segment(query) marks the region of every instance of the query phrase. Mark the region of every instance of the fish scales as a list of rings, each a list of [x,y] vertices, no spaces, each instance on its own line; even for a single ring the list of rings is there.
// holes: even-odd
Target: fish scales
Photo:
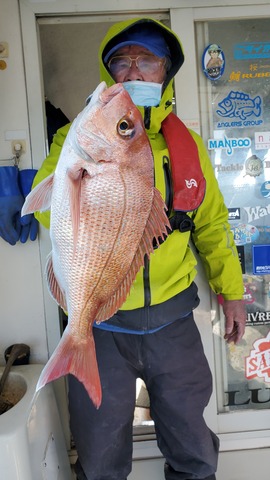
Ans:
[[[90,102],[74,121],[63,146],[55,172],[36,186],[27,198],[23,210],[23,215],[38,210],[51,209],[51,221],[50,232],[52,251],[47,263],[46,271],[49,290],[59,305],[68,312],[68,324],[56,349],[44,368],[36,388],[40,388],[50,381],[70,373],[76,376],[83,384],[96,407],[100,406],[102,395],[92,329],[94,321],[104,321],[111,317],[123,304],[139,269],[144,265],[144,257],[153,253],[153,239],[165,238],[170,227],[165,210],[165,205],[158,190],[154,186],[152,153],[140,113],[120,83],[108,88],[103,81],[95,91]]]
[[[127,272],[134,256],[134,249],[136,249],[140,239],[134,226],[134,212],[139,212],[146,202],[151,206],[152,196],[145,188],[141,196],[138,182],[134,182],[134,176],[130,175],[129,181],[123,183],[116,171],[112,175],[98,176],[90,183],[85,176],[82,183],[82,195],[86,201],[81,211],[80,226],[75,255],[73,257],[72,230],[71,218],[63,215],[57,201],[54,206],[56,215],[52,215],[52,239],[56,238],[58,245],[60,240],[59,254],[54,263],[54,268],[57,279],[61,283],[62,270],[61,265],[65,265],[67,278],[66,283],[67,287],[66,294],[68,301],[67,308],[71,319],[71,323],[75,323],[77,329],[89,324],[88,319],[84,319],[81,313],[81,307],[86,299],[93,302],[104,303],[114,292],[117,287],[115,281],[118,276],[118,284],[121,279],[119,272]],[[143,213],[135,220],[141,232],[145,224],[145,219]],[[68,232],[67,239],[62,235],[58,238],[60,231]],[[88,335],[88,326],[84,332],[80,331],[80,335]],[[85,269],[81,268],[81,261],[85,261]],[[72,288],[76,280],[79,288]],[[71,219],[68,225],[66,218]],[[104,212],[101,219],[100,211]],[[94,300],[97,293],[98,299]],[[110,311],[107,316],[112,316]],[[54,239],[52,245],[54,251]],[[91,263],[87,259],[91,257]]]

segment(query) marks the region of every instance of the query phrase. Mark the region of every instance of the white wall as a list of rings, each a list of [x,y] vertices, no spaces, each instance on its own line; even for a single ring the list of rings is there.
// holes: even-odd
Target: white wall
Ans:
[[[12,247],[0,238],[0,362],[4,364],[3,353],[5,348],[13,343],[27,343],[31,348],[31,363],[44,363],[47,359],[47,345],[43,293],[43,273],[40,261],[39,245],[38,241],[23,244],[19,243]],[[31,146],[29,138],[27,103],[19,16],[17,0],[0,0],[0,23],[1,41],[8,42],[9,56],[3,59],[6,63],[6,70],[0,70],[0,94],[1,98],[0,111],[0,159],[12,158],[11,141],[5,139],[13,135],[26,140],[26,153],[21,157],[20,168],[31,168]],[[56,330],[58,327],[58,323],[56,318]],[[0,166],[4,164],[0,161]]]

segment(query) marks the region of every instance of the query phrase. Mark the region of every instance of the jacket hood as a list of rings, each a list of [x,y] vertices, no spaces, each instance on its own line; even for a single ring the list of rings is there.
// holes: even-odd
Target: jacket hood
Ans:
[[[173,87],[173,78],[184,62],[184,54],[180,40],[174,32],[162,23],[152,18],[135,18],[114,24],[108,31],[100,45],[99,54],[100,76],[100,81],[105,81],[108,86],[112,86],[115,82],[105,64],[104,59],[110,50],[117,44],[123,33],[139,25],[148,24],[152,23],[156,28],[161,30],[163,36],[168,46],[171,60],[171,66],[167,74],[167,76],[163,86],[163,92],[161,101],[159,107],[151,107],[157,112],[160,119],[162,121],[172,109]],[[140,111],[143,111],[143,107],[138,107]]]

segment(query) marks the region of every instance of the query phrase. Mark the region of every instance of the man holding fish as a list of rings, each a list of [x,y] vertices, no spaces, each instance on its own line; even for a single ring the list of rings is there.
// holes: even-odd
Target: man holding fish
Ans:
[[[136,380],[139,376],[145,382],[150,398],[150,413],[155,425],[158,445],[165,459],[165,480],[215,480],[219,445],[218,438],[205,424],[203,413],[212,392],[212,378],[192,312],[200,304],[195,283],[196,260],[189,244],[191,238],[203,263],[210,286],[222,299],[225,318],[225,341],[238,343],[244,334],[246,315],[243,300],[242,274],[236,249],[228,221],[228,214],[202,139],[195,133],[186,129],[172,113],[173,78],[183,64],[184,56],[181,44],[175,33],[158,21],[148,18],[137,18],[116,24],[109,30],[100,47],[99,56],[102,83],[94,93],[87,107],[72,124],[58,130],[50,151],[35,179],[33,195],[26,205],[24,213],[37,210],[36,216],[43,225],[50,227],[53,249],[47,268],[48,287],[56,300],[68,313],[69,322],[59,346],[45,368],[38,387],[69,372],[69,403],[71,428],[78,454],[76,470],[78,480],[125,480],[132,469],[132,427],[135,404]],[[51,227],[49,212],[43,211],[51,205]]]

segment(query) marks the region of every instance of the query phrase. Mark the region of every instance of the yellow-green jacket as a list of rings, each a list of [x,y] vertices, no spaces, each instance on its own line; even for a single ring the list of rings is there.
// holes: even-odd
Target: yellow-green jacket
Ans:
[[[243,294],[242,274],[237,252],[228,221],[228,213],[216,180],[211,163],[201,137],[191,131],[190,132],[198,148],[201,166],[206,182],[206,190],[203,202],[195,212],[190,213],[195,224],[195,230],[192,235],[192,240],[203,262],[209,283],[215,293],[221,293],[225,299],[232,300],[241,299]],[[196,259],[190,246],[190,232],[182,233],[178,231],[173,231],[166,240],[151,256],[149,265],[139,271],[126,301],[121,310],[131,310],[146,306],[159,304],[170,299],[190,286],[196,275]],[[163,29],[172,53],[172,67],[169,73],[160,104],[156,107],[139,108],[144,118],[146,129],[154,153],[155,182],[165,201],[169,198],[168,181],[163,163],[168,163],[169,153],[163,136],[160,132],[161,123],[172,110],[173,84],[173,77],[180,67],[183,61],[183,54],[181,45],[179,40],[173,32],[159,22],[152,20]],[[35,178],[34,185],[54,171],[64,142],[71,124],[57,130],[48,156],[43,163]],[[108,86],[115,83],[102,60],[115,36],[136,22],[145,21],[145,19],[134,19],[114,25],[109,31],[100,47],[99,56],[101,80],[105,80]],[[37,212],[36,217],[45,227],[49,228],[49,212]]]

